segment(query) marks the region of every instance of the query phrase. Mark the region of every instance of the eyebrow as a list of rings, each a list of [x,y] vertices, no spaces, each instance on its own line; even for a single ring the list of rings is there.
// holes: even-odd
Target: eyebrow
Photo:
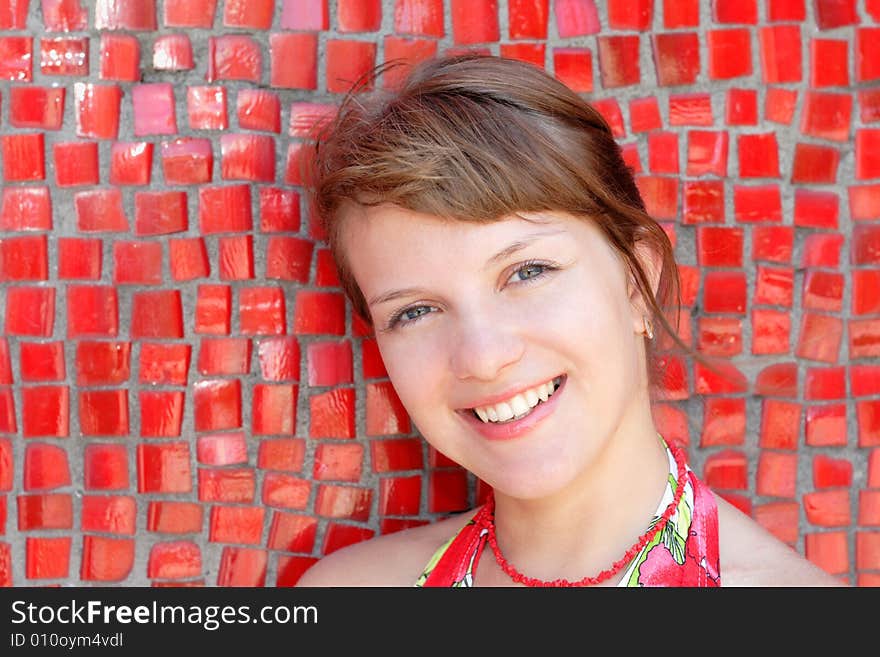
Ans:
[[[528,237],[514,242],[507,246],[490,257],[487,261],[484,270],[497,263],[524,249],[533,243],[544,237],[555,235],[566,232],[560,228],[559,230],[547,231],[534,234]],[[413,287],[409,287],[390,291],[372,298],[368,303],[371,306],[378,305],[411,295],[418,295],[425,292],[425,288]]]

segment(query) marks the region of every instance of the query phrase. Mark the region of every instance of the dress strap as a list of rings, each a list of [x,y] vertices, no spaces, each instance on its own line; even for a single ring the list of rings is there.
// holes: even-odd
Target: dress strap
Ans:
[[[416,587],[473,587],[473,575],[486,542],[488,532],[486,526],[489,510],[486,504],[479,508],[471,519],[451,538],[436,551],[415,584]]]

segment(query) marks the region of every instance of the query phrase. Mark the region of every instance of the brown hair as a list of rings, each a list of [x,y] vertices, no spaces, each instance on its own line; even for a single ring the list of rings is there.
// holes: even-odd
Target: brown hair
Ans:
[[[333,119],[318,128],[314,155],[304,176],[312,195],[312,206],[325,228],[343,288],[358,314],[371,325],[367,304],[349,269],[340,246],[341,216],[347,203],[368,206],[389,203],[420,213],[461,221],[492,222],[519,212],[562,211],[593,221],[628,268],[655,321],[675,343],[714,370],[710,362],[690,348],[676,335],[680,312],[678,270],[670,240],[661,226],[647,213],[632,174],[606,121],[596,109],[551,75],[528,63],[495,56],[467,54],[430,59],[417,65],[393,88],[373,89],[373,80],[397,63],[380,65],[348,92]],[[655,296],[636,253],[636,242],[659,255],[662,267]],[[657,354],[657,340],[646,345],[650,383],[656,383],[664,368]]]

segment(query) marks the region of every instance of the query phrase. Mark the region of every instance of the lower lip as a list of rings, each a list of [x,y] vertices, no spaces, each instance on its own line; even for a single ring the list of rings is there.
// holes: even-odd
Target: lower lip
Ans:
[[[458,412],[464,420],[486,439],[493,440],[508,440],[517,438],[529,432],[539,423],[553,412],[568,379],[564,376],[562,381],[551,397],[545,402],[539,403],[530,414],[518,420],[502,423],[483,423],[471,410]]]

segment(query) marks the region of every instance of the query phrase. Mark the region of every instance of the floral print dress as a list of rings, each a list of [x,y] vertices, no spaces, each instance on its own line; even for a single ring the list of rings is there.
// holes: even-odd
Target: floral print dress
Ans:
[[[674,456],[668,444],[660,437],[665,447],[669,463],[669,473],[665,492],[647,529],[654,527],[674,498],[679,484],[685,485],[679,504],[664,527],[651,539],[624,569],[624,574],[618,585],[627,587],[656,586],[716,587],[721,585],[719,561],[717,507],[711,490],[686,465],[683,483],[677,480],[677,468]],[[414,586],[471,587],[480,558],[487,543],[489,516],[488,508],[484,504],[466,525],[435,552]]]

